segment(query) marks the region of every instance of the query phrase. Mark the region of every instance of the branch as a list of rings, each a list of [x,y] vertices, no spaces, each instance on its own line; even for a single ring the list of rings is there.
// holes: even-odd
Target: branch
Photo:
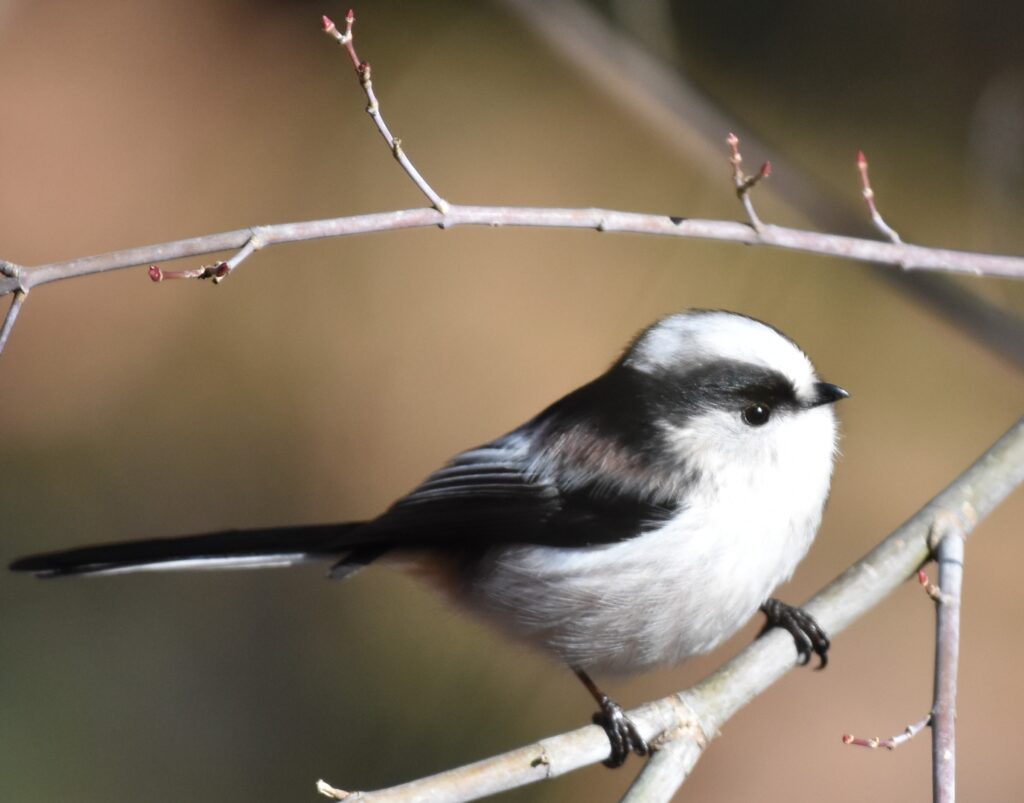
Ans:
[[[873,224],[890,241],[898,244],[903,242],[898,233],[887,224],[879,212],[875,203],[875,195],[870,182],[868,161],[862,150],[858,154],[857,164],[862,183],[862,195],[868,208]]]
[[[851,745],[873,749],[884,748],[892,751],[911,740],[926,727],[931,724],[931,714],[921,720],[906,727],[902,734],[884,739],[880,737],[863,738],[848,734],[844,734],[842,738],[843,744]]]
[[[941,522],[954,522],[964,538],[1024,480],[1024,418],[1020,419],[1002,438],[928,504],[804,606],[828,632],[836,635],[871,609],[921,567],[931,557],[931,537]],[[787,634],[772,630],[696,686],[628,712],[646,740],[662,749],[646,764],[625,800],[667,799],[667,790],[684,782],[706,746],[733,714],[769,687],[797,663],[794,641]],[[426,800],[442,803],[471,800],[563,774],[607,758],[607,737],[598,726],[588,726],[469,765],[387,789],[371,792],[343,792],[321,781],[317,786],[321,793],[347,803]]]
[[[637,29],[619,22],[630,11],[643,4],[615,4],[611,13],[606,6],[579,0],[493,0],[595,87],[618,104],[631,118],[661,140],[664,147],[687,161],[689,167],[717,174],[716,157],[722,132],[738,129],[741,117],[749,122],[748,111],[736,114],[679,66],[689,60],[678,49],[682,40],[675,38],[676,56],[669,60],[659,59],[637,34]],[[1020,369],[1024,369],[1024,320],[941,273],[896,271],[871,264],[871,272],[919,306],[941,316],[947,323]],[[802,167],[799,158],[792,159],[774,149],[772,193],[802,213],[816,230],[857,232],[868,227],[852,197],[840,194]],[[745,126],[745,142],[753,151],[768,152],[769,147]]]
[[[354,12],[350,9],[345,17],[346,28],[344,33],[340,32],[333,21],[325,15],[321,18],[324,31],[347,50],[368,101],[367,112],[372,118],[379,131],[384,138],[396,159],[410,178],[429,200],[435,208],[442,212],[448,211],[448,203],[436,193],[411,162],[402,149],[401,140],[393,136],[380,111],[380,106],[372,85],[370,64],[358,57],[354,45],[353,27],[355,20]]]
[[[253,227],[23,269],[8,262],[0,262],[0,296],[55,281],[147,264],[153,281],[175,278],[209,278],[218,283],[255,250],[276,244],[407,228],[435,226],[445,229],[463,225],[585,228],[599,231],[650,234],[768,246],[910,269],[1020,278],[1024,277],[1024,258],[965,252],[820,233],[762,223],[754,210],[748,191],[771,171],[768,162],[752,177],[743,176],[737,137],[729,135],[736,190],[746,210],[750,225],[729,221],[706,220],[599,209],[451,205],[438,195],[419,173],[385,123],[372,84],[370,67],[355,51],[352,29],[355,19],[349,11],[344,33],[327,17],[322,18],[325,32],[346,48],[368,100],[367,109],[403,169],[431,202],[434,208],[402,210],[297,223]],[[165,271],[154,263],[239,248],[230,260],[190,270]],[[8,336],[21,302],[16,302],[3,327]]]
[[[733,167],[734,180],[737,194],[743,205],[751,225],[758,233],[763,232],[764,226],[753,205],[750,192],[756,184],[770,176],[771,172],[771,163],[767,161],[763,163],[758,173],[748,176],[743,173],[742,166],[743,158],[739,148],[739,139],[735,134],[730,132],[726,140],[731,150],[730,163]]]
[[[0,330],[0,351],[1,353],[6,344],[24,302],[27,297],[27,290],[18,288],[15,293]]]
[[[443,229],[474,225],[491,227],[512,226],[576,229],[700,239],[766,246],[888,265],[973,275],[983,275],[1024,278],[1024,258],[977,253],[877,241],[765,224],[760,232],[741,222],[679,217],[594,208],[564,208],[451,205],[446,213],[428,207],[326,219],[253,227],[118,251],[23,269],[20,279],[0,277],[0,295],[81,276],[238,249],[257,237],[264,246],[411,228],[438,227]]]
[[[929,538],[929,546],[939,566],[939,585],[932,583],[923,569],[918,572],[918,581],[936,606],[936,641],[933,704],[930,713],[922,720],[906,728],[903,734],[886,739],[875,737],[867,739],[844,734],[842,741],[846,744],[874,749],[881,747],[893,750],[912,739],[929,724],[932,729],[933,802],[938,803],[952,803],[955,799],[955,773],[956,755],[955,732],[962,577],[966,536],[962,523],[963,517],[973,517],[973,508],[964,507],[960,518],[941,513],[935,518]]]
[[[944,517],[936,522],[932,539],[934,553],[939,567],[938,594],[936,598],[936,642],[934,700],[931,718],[932,732],[933,800],[937,803],[952,803],[955,799],[955,770],[956,760],[955,727],[959,645],[961,589],[966,535],[959,519]]]

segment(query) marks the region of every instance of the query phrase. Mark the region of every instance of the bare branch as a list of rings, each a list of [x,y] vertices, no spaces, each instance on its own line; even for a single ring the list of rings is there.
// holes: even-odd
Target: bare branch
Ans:
[[[21,308],[27,296],[27,290],[17,289],[15,293],[4,320],[0,333],[0,353],[5,346],[19,314]]]
[[[368,111],[401,166],[433,205],[434,209],[412,209],[307,222],[255,227],[39,266],[29,270],[0,260],[0,296],[54,281],[147,264],[150,278],[157,282],[175,278],[209,278],[218,284],[243,260],[260,248],[274,244],[406,228],[432,226],[447,228],[463,225],[589,228],[604,232],[612,231],[707,239],[777,247],[911,269],[1024,278],[1024,258],[973,253],[908,245],[898,241],[886,243],[764,224],[756,214],[749,191],[772,172],[767,161],[755,175],[744,176],[738,138],[729,135],[736,190],[746,210],[751,226],[728,221],[703,220],[663,215],[646,215],[612,210],[451,205],[439,196],[416,170],[383,119],[372,84],[369,64],[360,59],[355,49],[352,30],[355,19],[351,10],[347,15],[344,33],[327,17],[322,18],[325,31],[346,48],[368,100]],[[229,249],[240,249],[230,260],[187,270],[165,271],[157,265],[163,261],[218,252]],[[22,302],[10,310],[0,345],[1,351]],[[869,206],[874,209],[865,165],[862,174]]]
[[[867,738],[857,737],[851,734],[844,734],[842,740],[843,744],[865,747],[872,749],[883,748],[890,750],[894,750],[903,744],[912,739],[921,731],[931,723],[931,713],[916,723],[907,726],[903,733],[889,738],[873,737]]]
[[[939,569],[939,594],[936,600],[936,642],[934,700],[931,718],[932,736],[933,800],[937,803],[951,803],[955,800],[956,758],[955,724],[959,650],[960,612],[964,551],[966,535],[959,517],[945,516],[938,519],[933,529],[931,541]]]
[[[350,9],[345,17],[346,27],[343,34],[328,16],[321,17],[324,31],[346,49],[352,61],[368,101],[367,110],[400,165],[437,210],[443,213],[448,210],[448,204],[430,185],[413,165],[402,148],[400,139],[393,136],[380,111],[380,106],[372,85],[370,64],[358,57],[354,45],[353,27],[355,20],[354,12]]]
[[[933,800],[937,803],[952,803],[955,799],[955,762],[956,757],[955,734],[957,677],[958,673],[960,607],[965,535],[962,523],[965,519],[971,523],[975,517],[970,502],[965,502],[958,517],[942,511],[935,519],[928,540],[940,570],[940,584],[933,583],[923,569],[918,571],[918,581],[927,595],[936,604],[936,643],[934,696],[932,710],[923,720],[907,727],[903,734],[887,739],[876,737],[866,739],[847,734],[843,736],[843,743],[875,749],[881,747],[893,750],[915,736],[926,726],[931,725],[933,740]]]
[[[472,206],[451,205],[446,214],[428,207],[242,229],[119,251],[24,269],[20,279],[0,276],[0,296],[52,282],[92,274],[243,248],[258,231],[263,246],[410,228],[473,226],[511,226],[582,229],[700,239],[769,246],[885,265],[960,274],[1024,278],[1024,258],[891,243],[766,224],[760,233],[736,221],[710,220],[592,208],[567,208]]]
[[[733,174],[737,195],[743,204],[749,220],[754,229],[758,232],[763,232],[764,225],[755,211],[749,191],[760,181],[771,175],[771,163],[767,161],[763,163],[758,172],[750,176],[744,175],[742,168],[743,157],[739,149],[739,139],[735,134],[730,132],[726,140],[731,150],[730,163],[733,167]]]
[[[928,561],[937,521],[955,521],[964,538],[1024,480],[1024,418],[1020,419],[1005,435],[942,492],[870,552],[803,606],[829,633],[837,634],[870,610]],[[658,795],[686,778],[707,744],[732,715],[765,690],[798,662],[793,640],[785,633],[770,631],[693,688],[628,712],[647,742],[663,745],[667,757],[651,761],[655,768],[640,775],[635,788],[657,790]],[[395,787],[373,792],[338,792],[335,799],[372,802],[426,800],[442,803],[471,800],[562,774],[607,758],[607,738],[599,726],[587,726],[492,758]],[[334,788],[320,781],[321,793]],[[631,800],[641,800],[639,790]]]
[[[153,282],[158,283],[166,280],[185,279],[212,279],[216,282],[228,273],[228,263],[222,261],[194,269],[166,271],[155,265],[151,265],[148,270],[149,277]]]
[[[661,60],[621,23],[627,4],[617,4],[615,13],[606,13],[606,4],[589,3],[584,0],[498,0],[499,4],[597,89],[604,93],[692,168],[703,169],[709,178],[715,178],[722,131],[735,130],[740,122],[720,97],[713,97],[680,65],[688,61],[680,50],[672,60]],[[1020,369],[1024,367],[1024,320],[942,274],[891,270],[871,265],[874,273],[916,304],[936,313],[963,333]],[[816,229],[828,231],[843,230],[855,233],[867,226],[860,209],[847,194],[840,194],[801,167],[801,159],[792,159],[774,149],[772,193],[800,211]],[[768,148],[748,126],[743,137],[747,147],[767,153]]]
[[[862,194],[871,216],[872,221],[876,228],[892,242],[899,244],[902,240],[896,231],[889,226],[878,211],[874,199],[875,195],[870,183],[867,158],[862,151],[858,151],[857,164],[862,183]]]
[[[212,279],[214,284],[218,284],[225,278],[243,261],[265,245],[261,234],[262,230],[253,228],[251,236],[242,248],[232,257],[226,261],[222,261],[194,269],[171,271],[164,271],[157,265],[150,265],[148,273],[151,280],[158,283],[170,279]]]

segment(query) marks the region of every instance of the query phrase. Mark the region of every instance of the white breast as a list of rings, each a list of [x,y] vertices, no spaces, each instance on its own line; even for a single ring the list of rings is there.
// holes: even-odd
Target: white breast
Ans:
[[[528,546],[508,547],[490,556],[480,569],[463,600],[512,633],[555,654],[570,665],[594,670],[633,671],[680,660],[712,649],[746,623],[776,586],[790,576],[815,536],[830,483],[836,426],[830,407],[821,407],[765,426],[743,455],[732,454],[727,443],[716,443],[714,435],[732,422],[705,420],[699,429],[674,432],[679,448],[700,471],[700,480],[688,494],[679,513],[660,528],[619,543],[586,549]]]

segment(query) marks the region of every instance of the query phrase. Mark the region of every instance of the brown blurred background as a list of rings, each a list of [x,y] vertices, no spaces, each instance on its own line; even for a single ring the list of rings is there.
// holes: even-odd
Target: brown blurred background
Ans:
[[[256,256],[220,287],[192,281],[152,285],[143,268],[48,286],[32,293],[0,365],[3,422],[0,563],[30,551],[149,535],[372,516],[453,453],[502,433],[603,369],[636,331],[662,314],[695,305],[735,309],[771,321],[807,348],[824,375],[853,392],[842,406],[843,452],[821,536],[782,597],[802,602],[930,498],[1015,421],[1024,407],[1022,373],[854,263],[732,245],[559,231],[422,230],[278,247]],[[409,578],[378,568],[340,585],[308,571],[153,575],[50,583],[0,573],[0,800],[313,801],[319,776],[345,788],[377,788],[467,762],[589,721],[592,703],[568,671],[504,643]],[[319,30],[319,13],[343,17],[346,6],[300,2],[7,2],[0,2],[0,256],[28,265],[251,225],[422,205],[373,129],[348,63]],[[660,32],[679,52],[678,63],[725,107],[827,185],[857,201],[856,149],[868,151],[882,211],[907,238],[930,245],[1021,253],[1024,173],[1024,62],[1018,4],[919,4],[764,4],[694,2],[675,5]],[[417,164],[447,198],[464,202],[609,207],[703,217],[740,218],[726,163],[687,158],[495,5],[439,1],[429,3],[367,2],[357,7],[359,51],[370,60],[386,117]],[[840,733],[893,735],[923,715],[931,701],[932,604],[910,583],[836,641],[827,672],[795,671],[729,723],[680,794],[680,800],[930,800],[928,737],[890,754],[842,747]],[[1019,493],[985,523],[968,546],[960,700],[960,790],[966,800],[1011,800],[1024,782],[1016,736],[1020,724],[1022,499]],[[606,684],[628,706],[688,685],[749,642],[757,622],[713,655],[682,667]],[[505,796],[508,801],[615,800],[640,764],[613,773],[598,767]],[[961,285],[1010,311],[1024,312],[1022,285],[978,279]],[[759,210],[770,221],[804,226],[803,212],[772,197],[770,186],[758,191]],[[774,153],[747,153],[752,166]]]

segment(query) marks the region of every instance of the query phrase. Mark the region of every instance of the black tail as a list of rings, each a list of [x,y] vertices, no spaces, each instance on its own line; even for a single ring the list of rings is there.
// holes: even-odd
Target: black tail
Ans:
[[[284,527],[249,530],[235,530],[206,534],[90,546],[64,551],[29,556],[17,560],[8,567],[14,571],[32,572],[43,577],[83,574],[125,572],[153,569],[188,569],[266,567],[290,565],[316,558],[327,559],[336,558],[352,549],[346,542],[346,534],[362,525],[354,523]]]

